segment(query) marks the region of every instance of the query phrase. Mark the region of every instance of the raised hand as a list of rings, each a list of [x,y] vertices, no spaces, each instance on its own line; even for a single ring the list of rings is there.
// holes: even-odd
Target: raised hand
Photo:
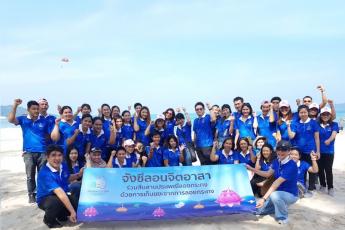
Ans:
[[[55,121],[55,125],[59,125],[59,124],[61,120],[61,118],[56,118]]]
[[[332,99],[328,99],[328,103],[329,105],[333,105],[334,103],[334,101]]]
[[[186,146],[183,144],[184,145],[180,145],[179,148],[180,152],[182,153]]]
[[[317,88],[319,90],[322,92],[326,91],[325,90],[323,86],[322,85],[318,85]]]
[[[74,131],[74,135],[78,135],[80,132],[80,130],[79,129],[75,129]]]
[[[22,100],[20,99],[15,99],[14,101],[14,105],[16,106],[20,106],[18,105],[22,104]]]
[[[77,113],[80,113],[82,110],[83,109],[79,106],[77,109]]]
[[[116,156],[116,151],[114,150],[111,151],[111,156],[114,157]]]

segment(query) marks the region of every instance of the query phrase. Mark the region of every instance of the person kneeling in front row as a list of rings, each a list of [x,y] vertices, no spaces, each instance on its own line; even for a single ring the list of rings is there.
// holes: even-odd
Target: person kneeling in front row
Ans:
[[[37,203],[39,208],[45,211],[43,222],[50,228],[62,227],[61,221],[67,221],[67,216],[72,223],[76,223],[77,219],[76,218],[77,200],[74,196],[69,194],[69,181],[73,181],[78,179],[82,176],[83,170],[80,170],[79,173],[74,174],[70,174],[66,165],[62,164],[63,160],[63,149],[57,145],[48,145],[46,156],[47,158],[47,163],[42,168],[39,173],[37,181],[38,182],[37,195]]]
[[[268,171],[261,171],[252,167],[247,164],[247,168],[255,173],[260,176],[267,178],[274,175],[275,180],[271,186],[263,197],[257,201],[257,215],[265,215],[274,214],[279,224],[286,224],[288,221],[288,206],[294,203],[298,200],[298,190],[297,186],[298,172],[298,168],[295,162],[290,158],[289,153],[290,155],[291,144],[287,141],[281,140],[277,145],[276,151],[277,151],[278,158],[273,161],[271,167]]]

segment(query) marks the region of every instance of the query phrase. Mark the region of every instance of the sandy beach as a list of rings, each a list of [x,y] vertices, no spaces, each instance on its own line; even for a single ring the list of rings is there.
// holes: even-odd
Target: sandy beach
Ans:
[[[181,228],[196,229],[200,230],[205,229],[227,229],[231,228],[242,229],[273,229],[277,227],[291,229],[345,229],[345,155],[343,154],[345,150],[345,134],[342,133],[337,136],[336,145],[336,151],[334,167],[334,175],[335,197],[330,197],[329,195],[316,192],[312,198],[307,198],[300,200],[294,205],[290,207],[289,217],[290,221],[288,225],[282,227],[276,222],[272,216],[266,216],[262,218],[258,218],[250,214],[240,214],[220,217],[216,217],[183,219],[171,221],[148,221],[114,222],[80,223],[76,225],[68,225],[61,229],[160,229],[174,229]],[[27,203],[26,185],[26,178],[24,170],[24,163],[21,156],[21,130],[17,128],[5,128],[0,130],[0,174],[1,186],[0,190],[1,206],[0,229],[48,229],[42,222],[43,212],[35,205],[31,205]]]

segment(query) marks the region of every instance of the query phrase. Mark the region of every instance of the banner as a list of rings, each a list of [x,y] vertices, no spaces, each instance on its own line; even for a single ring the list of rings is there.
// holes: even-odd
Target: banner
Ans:
[[[253,212],[255,209],[255,201],[249,181],[247,170],[243,164],[232,165],[192,166],[148,168],[109,168],[105,169],[87,168],[84,172],[81,192],[78,209],[78,221],[86,222],[97,221],[124,220],[159,219],[168,219],[192,217],[224,215],[245,212]]]

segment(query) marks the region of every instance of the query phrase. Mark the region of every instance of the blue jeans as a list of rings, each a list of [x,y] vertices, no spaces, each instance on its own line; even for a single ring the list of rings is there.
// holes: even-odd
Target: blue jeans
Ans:
[[[24,159],[25,166],[27,179],[27,186],[28,194],[31,195],[35,193],[36,193],[36,171],[39,172],[39,171],[46,161],[46,158],[45,153],[34,153],[26,152],[23,157]]]
[[[294,203],[298,200],[298,197],[297,197],[290,193],[282,191],[274,191],[269,197],[262,208],[258,209],[257,214],[261,215],[274,214],[277,220],[284,220],[288,218],[288,206]]]

